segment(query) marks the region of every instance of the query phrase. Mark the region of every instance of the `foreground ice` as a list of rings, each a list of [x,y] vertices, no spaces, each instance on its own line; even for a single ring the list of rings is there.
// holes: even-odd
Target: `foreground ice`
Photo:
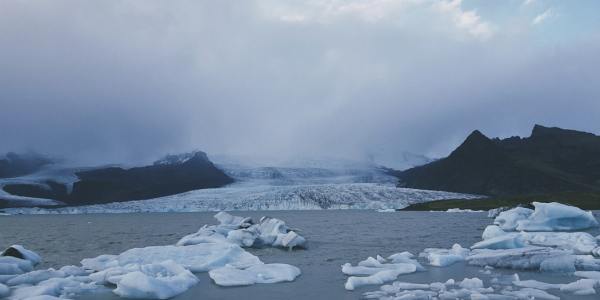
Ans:
[[[292,281],[302,272],[296,267],[285,264],[257,264],[244,269],[236,268],[229,265],[209,271],[210,278],[214,280],[215,283],[221,286],[234,286],[251,285],[257,283],[275,283],[287,281]]]
[[[598,226],[598,222],[590,211],[584,211],[576,207],[566,205],[558,203],[547,203],[533,202],[536,211],[520,207],[502,212],[496,217],[494,223],[498,225],[504,230],[533,231],[558,231],[581,230]]]
[[[594,295],[600,287],[600,250],[598,246],[599,239],[585,232],[569,232],[575,230],[597,226],[597,221],[590,212],[585,212],[577,208],[555,203],[534,203],[535,211],[525,208],[520,208],[498,212],[493,225],[486,227],[482,234],[482,240],[467,250],[456,243],[451,249],[427,248],[419,256],[426,259],[430,266],[441,267],[463,262],[468,264],[482,267],[481,273],[492,276],[491,285],[485,288],[482,280],[475,278],[466,278],[461,281],[434,282],[427,284],[398,281],[380,287],[378,291],[365,293],[364,296],[369,299],[559,299],[553,292],[567,293],[575,295]],[[569,283],[549,283],[533,280],[520,280],[517,274],[510,276],[495,274],[492,270],[497,269],[532,270],[542,272],[556,272],[574,275],[581,278]],[[344,273],[363,271],[348,265]]]
[[[387,260],[378,255],[376,258],[370,257],[358,263],[357,266],[353,266],[349,263],[342,265],[342,272],[347,275],[352,275],[347,280],[345,286],[346,290],[353,290],[358,287],[366,285],[381,284],[395,280],[399,275],[413,273],[417,271],[422,271],[425,269],[414,259],[414,255],[409,252],[403,252],[389,256]]]
[[[307,240],[290,229],[282,220],[264,217],[256,224],[249,218],[238,217],[221,212],[214,216],[221,224],[202,227],[197,233],[183,238],[177,245],[153,246],[131,249],[117,255],[102,255],[81,260],[81,266],[66,266],[59,269],[33,270],[33,266],[41,261],[39,255],[18,245],[12,246],[0,255],[0,298],[7,296],[11,299],[54,299],[53,297],[68,298],[86,293],[106,292],[108,286],[116,286],[113,292],[121,297],[144,299],[167,299],[183,293],[200,281],[193,273],[208,272],[216,284],[225,286],[292,281],[301,273],[300,269],[286,264],[265,264],[257,257],[246,251],[241,247],[264,246],[292,248],[305,246]]]
[[[448,266],[457,262],[464,261],[465,259],[470,253],[469,249],[464,248],[458,244],[454,244],[451,249],[427,248],[421,253],[418,255],[421,257],[426,257],[428,260],[430,265],[439,267],[443,267]]]
[[[131,272],[124,275],[116,282],[117,287],[113,292],[122,297],[144,299],[167,299],[182,293],[198,282],[198,278],[188,270],[171,260],[167,260],[160,263],[141,265],[138,271]]]

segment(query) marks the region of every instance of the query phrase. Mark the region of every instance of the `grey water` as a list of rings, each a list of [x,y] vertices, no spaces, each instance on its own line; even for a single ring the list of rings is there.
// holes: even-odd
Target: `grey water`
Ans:
[[[417,254],[425,248],[431,247],[450,248],[455,242],[467,247],[480,240],[482,231],[493,221],[484,213],[401,212],[385,213],[363,210],[325,210],[321,211],[253,211],[235,212],[236,215],[250,216],[257,219],[264,215],[280,218],[307,238],[309,245],[308,249],[290,251],[272,248],[247,249],[266,263],[286,263],[299,267],[303,273],[294,282],[237,287],[219,287],[213,283],[206,273],[197,274],[201,283],[174,299],[349,299],[361,299],[363,292],[378,290],[379,286],[366,286],[350,292],[344,289],[346,276],[341,273],[341,265],[347,262],[354,264],[370,256],[381,255],[385,257],[397,252],[408,251]],[[78,265],[81,259],[106,254],[117,254],[131,248],[158,245],[174,244],[184,235],[194,232],[204,224],[216,224],[212,213],[193,213],[98,214],[78,215],[34,215],[0,216],[0,247],[4,248],[12,244],[21,244],[39,253],[44,258],[40,268],[59,267],[72,264]],[[481,268],[458,263],[447,268],[427,267],[427,271],[400,276],[398,280],[418,283],[443,282],[450,278],[461,280],[466,277],[478,277],[488,284],[491,277],[480,272]],[[522,279],[534,279],[547,282],[571,282],[580,278],[568,275],[493,269],[493,273],[512,274],[517,272]],[[82,296],[78,299],[119,299],[114,294],[106,293]],[[585,297],[551,292],[565,299],[596,299],[597,295]],[[600,234],[600,229],[587,231],[595,236]]]

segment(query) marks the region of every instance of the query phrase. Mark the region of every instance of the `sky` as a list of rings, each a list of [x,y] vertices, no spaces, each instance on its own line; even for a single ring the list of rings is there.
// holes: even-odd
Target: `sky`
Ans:
[[[221,154],[269,157],[276,159],[319,156],[353,158],[409,152],[443,158],[473,130],[478,129],[490,137],[528,136],[535,123],[600,133],[600,54],[600,2],[593,0],[560,1],[556,0],[372,0],[152,1],[2,0],[0,6],[0,151],[34,151],[87,164],[151,161],[165,154],[200,149],[212,155]]]

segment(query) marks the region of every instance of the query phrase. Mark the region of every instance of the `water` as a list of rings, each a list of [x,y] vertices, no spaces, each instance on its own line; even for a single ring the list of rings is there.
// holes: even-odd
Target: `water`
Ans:
[[[290,251],[271,248],[248,250],[267,263],[287,263],[299,267],[303,273],[295,282],[224,288],[216,286],[205,273],[199,275],[200,283],[184,294],[174,299],[292,299],[360,299],[363,292],[376,290],[379,286],[370,286],[347,292],[343,287],[347,276],[342,274],[340,266],[348,261],[354,264],[367,257],[379,254],[384,256],[403,251],[409,251],[416,254],[426,247],[450,248],[455,241],[466,247],[480,240],[482,231],[492,221],[483,213],[447,213],[413,212],[379,213],[372,211],[350,210],[326,211],[294,211],[238,212],[238,215],[251,216],[257,219],[265,214],[285,220],[291,227],[300,229],[300,233],[309,240],[309,249]],[[117,254],[130,248],[157,245],[173,244],[182,236],[194,232],[204,224],[214,224],[213,213],[153,213],[147,214],[34,215],[12,216],[0,216],[0,248],[13,244],[22,244],[42,255],[44,261],[40,268],[57,267],[70,264],[78,264],[81,259],[102,254]],[[447,268],[427,267],[428,271],[401,276],[399,280],[413,282],[423,282],[444,281],[450,278],[461,280],[465,277],[478,277],[485,281],[491,277],[480,273],[481,268],[457,264]],[[522,279],[535,279],[548,282],[569,282],[579,279],[573,276],[527,272],[518,272]],[[80,299],[119,299],[109,293],[84,297]],[[598,299],[595,297],[576,297],[565,294],[558,294],[564,299]],[[591,234],[598,235],[600,231],[592,229]],[[510,274],[515,272],[493,270]]]

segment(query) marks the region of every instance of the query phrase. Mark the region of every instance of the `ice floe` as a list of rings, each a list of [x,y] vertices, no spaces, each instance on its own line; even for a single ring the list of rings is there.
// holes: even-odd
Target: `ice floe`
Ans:
[[[399,275],[412,273],[424,270],[423,266],[414,259],[414,255],[408,252],[404,252],[391,255],[386,259],[380,256],[375,258],[371,257],[359,262],[355,267],[348,263],[342,265],[342,272],[347,275],[351,275],[347,280],[345,286],[346,290],[353,290],[358,287],[366,285],[382,284],[396,279]]]
[[[275,283],[296,280],[294,279],[302,273],[297,267],[285,264],[257,264],[244,269],[236,268],[229,265],[209,271],[210,278],[213,279],[216,284],[222,286],[236,286],[251,285],[257,283]]]
[[[470,250],[462,247],[460,244],[455,244],[449,249],[431,248],[427,248],[422,251],[419,255],[421,257],[426,257],[428,260],[430,265],[439,267],[443,267],[448,266],[460,261],[464,261],[466,257],[470,254]]]
[[[468,249],[456,244],[449,249],[433,248],[424,249],[418,256],[427,261],[430,266],[443,267],[459,262],[482,267],[481,273],[493,277],[488,287],[480,278],[466,278],[461,281],[448,280],[448,282],[416,283],[397,281],[381,286],[378,291],[364,293],[364,297],[371,299],[560,299],[555,293],[563,293],[575,295],[594,295],[600,287],[600,254],[599,239],[585,232],[573,232],[597,226],[598,223],[591,212],[586,212],[578,208],[556,203],[540,203],[534,202],[535,210],[519,207],[508,210],[502,209],[489,213],[495,216],[494,225],[487,226],[482,234],[482,241],[476,243]],[[548,272],[570,274],[581,278],[569,283],[547,283],[535,280],[520,280],[518,274],[504,275],[492,271],[496,269],[531,270],[539,272]],[[358,273],[369,274],[370,269],[361,267],[359,262],[359,266],[344,265],[342,270],[345,274]],[[391,276],[379,278],[364,278],[358,284],[374,284],[381,281],[390,282]],[[413,259],[413,256],[397,255],[402,259]],[[379,258],[367,260],[372,263],[381,262]]]
[[[533,231],[560,231],[581,230],[598,226],[598,222],[590,211],[584,211],[576,207],[566,205],[558,203],[547,203],[533,202],[535,210],[519,207],[502,212],[496,217],[494,223],[498,225],[504,230]]]
[[[485,212],[481,210],[464,209],[456,208],[450,208],[452,209],[447,209],[446,212],[451,213],[462,213],[479,212]]]
[[[182,293],[194,285],[199,281],[197,277],[188,270],[171,260],[167,260],[159,263],[141,265],[138,271],[127,273],[121,277],[116,283],[117,287],[113,292],[122,297],[128,298],[149,299],[167,299]]]
[[[306,246],[306,239],[292,230],[280,219],[264,217],[256,224],[252,219],[235,216],[222,212],[215,215],[220,224],[203,226],[199,231],[183,238],[176,245],[154,246],[130,249],[117,255],[103,255],[93,258],[82,259],[81,266],[65,266],[57,270],[53,269],[32,270],[42,259],[36,253],[18,245],[11,246],[0,255],[0,298],[7,296],[11,299],[54,299],[54,297],[67,298],[87,293],[111,291],[108,287],[112,287],[115,294],[124,298],[167,299],[183,293],[200,281],[193,273],[208,272],[215,284],[225,286],[292,281],[302,273],[297,267],[285,264],[265,264],[256,256],[246,251],[241,247],[279,247],[291,249]]]

